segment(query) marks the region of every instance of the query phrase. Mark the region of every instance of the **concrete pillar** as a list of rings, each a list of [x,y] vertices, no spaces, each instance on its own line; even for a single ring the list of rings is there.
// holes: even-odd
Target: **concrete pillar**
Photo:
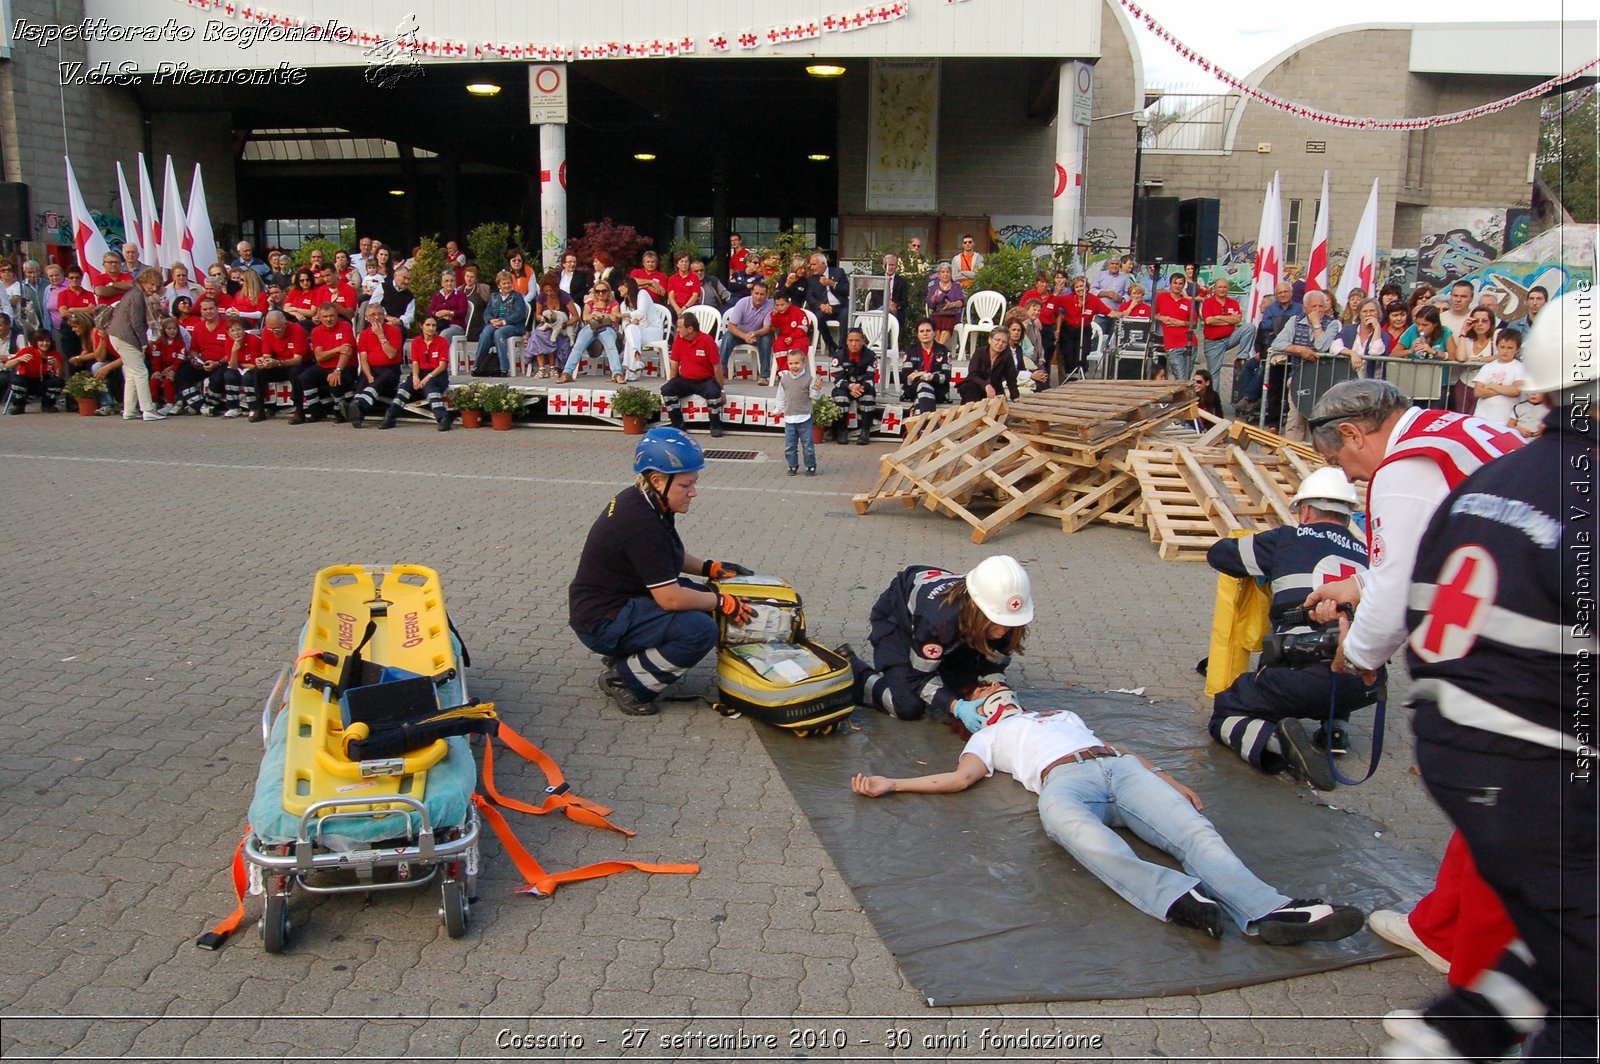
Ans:
[[[1089,71],[1092,79],[1092,68],[1073,60],[1060,63],[1058,106],[1055,125],[1056,133],[1055,171],[1052,180],[1052,242],[1075,244],[1083,230],[1084,165],[1087,127],[1074,120],[1074,103],[1080,101],[1078,79],[1082,71]]]
[[[559,267],[561,255],[566,246],[568,237],[567,214],[565,125],[547,123],[539,126],[541,263],[545,269]]]

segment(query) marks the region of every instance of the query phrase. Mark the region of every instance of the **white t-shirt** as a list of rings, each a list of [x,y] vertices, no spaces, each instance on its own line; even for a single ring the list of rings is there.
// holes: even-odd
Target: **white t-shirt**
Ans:
[[[1078,750],[1103,744],[1079,717],[1070,711],[1018,713],[980,731],[968,741],[962,753],[979,757],[991,776],[997,768],[1011,775],[1027,789],[1036,794],[1040,791],[1042,770],[1059,759]]]
[[[1386,663],[1408,636],[1405,618],[1411,575],[1422,536],[1433,515],[1450,490],[1443,472],[1433,460],[1419,455],[1387,465],[1375,479],[1369,498],[1369,569],[1357,576],[1362,588],[1361,603],[1344,644],[1346,661],[1356,668],[1374,670]],[[1422,414],[1421,408],[1413,408],[1398,420],[1386,445],[1386,453],[1393,449],[1401,434]]]
[[[1520,396],[1493,395],[1477,399],[1475,412],[1477,416],[1498,424],[1514,426],[1516,421],[1515,408]],[[1508,362],[1495,361],[1487,364],[1477,372],[1475,380],[1484,384],[1509,385],[1526,378],[1525,365],[1518,358]]]

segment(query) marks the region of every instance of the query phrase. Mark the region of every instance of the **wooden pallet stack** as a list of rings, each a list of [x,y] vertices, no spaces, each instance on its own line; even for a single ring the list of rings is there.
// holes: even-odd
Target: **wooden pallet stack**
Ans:
[[[909,418],[904,445],[882,459],[880,477],[871,490],[854,498],[857,513],[866,514],[875,503],[898,500],[906,508],[921,506],[966,521],[977,544],[1029,513],[1055,519],[1068,534],[1096,521],[1148,529],[1162,559],[1200,559],[1211,542],[1235,529],[1259,530],[1285,523],[1293,517],[1288,502],[1304,476],[1323,462],[1312,449],[1240,422],[1214,419],[1198,412],[1187,384],[1166,382],[1079,381],[1009,403],[997,398]]]

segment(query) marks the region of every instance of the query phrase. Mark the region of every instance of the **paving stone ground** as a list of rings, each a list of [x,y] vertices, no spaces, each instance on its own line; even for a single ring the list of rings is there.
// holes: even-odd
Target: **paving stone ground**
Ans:
[[[627,480],[631,442],[618,433],[567,428],[438,433],[417,424],[389,432],[181,419],[151,425],[36,413],[0,420],[0,485],[7,547],[0,769],[0,1052],[7,1057],[593,1059],[1133,1058],[1295,1060],[1366,1059],[1382,1040],[1378,1019],[1388,1008],[1425,1002],[1442,983],[1420,960],[1406,959],[1198,997],[930,1010],[900,971],[789,794],[748,720],[724,720],[703,703],[670,704],[658,719],[624,719],[593,687],[597,664],[566,629],[565,589],[586,529],[606,498]],[[266,956],[251,925],[219,953],[195,949],[194,936],[232,907],[227,869],[259,763],[259,710],[304,621],[312,573],[330,562],[404,560],[434,565],[475,658],[470,685],[559,761],[581,793],[614,805],[632,840],[551,818],[524,818],[517,830],[551,869],[618,856],[702,863],[698,877],[628,875],[565,887],[549,900],[511,895],[516,873],[491,842],[468,937],[446,938],[430,891],[297,903],[304,926],[289,954]],[[714,463],[682,528],[690,550],[783,574],[805,592],[809,624],[822,639],[864,639],[869,604],[898,567],[919,561],[966,568],[991,552],[1013,553],[1031,571],[1038,610],[1029,650],[1012,675],[1018,686],[1134,687],[1193,706],[1196,729],[1206,716],[1193,664],[1205,651],[1214,576],[1202,565],[1160,562],[1142,533],[1099,526],[1070,537],[1033,518],[977,548],[959,524],[919,510],[854,515],[849,496],[869,486],[886,445],[819,448],[820,477],[787,479],[776,437],[747,436],[763,461]],[[1377,819],[1400,845],[1437,855],[1448,831],[1412,769],[1407,713],[1396,709],[1385,762],[1373,782],[1327,800]]]

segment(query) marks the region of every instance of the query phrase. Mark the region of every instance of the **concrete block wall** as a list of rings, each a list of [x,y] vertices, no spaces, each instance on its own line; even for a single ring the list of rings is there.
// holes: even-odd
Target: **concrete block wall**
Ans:
[[[944,59],[941,63],[937,214],[946,216],[1013,215],[1049,216],[1054,182],[1055,129],[1041,120],[1027,118],[1028,92],[1024,65],[1016,61]],[[842,88],[838,127],[839,212],[842,216],[865,213],[869,64],[851,65]]]
[[[87,45],[81,41],[67,41],[49,48],[14,41],[11,61],[0,64],[0,123],[5,139],[5,180],[28,183],[35,226],[45,211],[55,211],[65,219],[69,212],[63,156],[69,153],[88,208],[120,216],[115,170],[117,159],[134,159],[143,141],[142,114],[131,88],[63,85],[58,63],[87,62]],[[83,19],[83,4],[74,0],[12,0],[10,17],[35,23],[74,22]]]

